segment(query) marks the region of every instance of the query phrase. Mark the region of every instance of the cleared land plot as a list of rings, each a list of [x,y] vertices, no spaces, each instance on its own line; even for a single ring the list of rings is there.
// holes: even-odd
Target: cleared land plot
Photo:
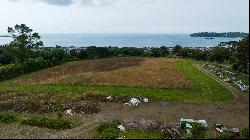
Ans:
[[[32,74],[24,77],[17,81],[17,83],[22,84],[80,84],[96,86],[107,86],[130,87],[137,87],[160,88],[166,88],[175,89],[179,88],[186,89],[191,88],[191,84],[181,72],[175,67],[173,59],[161,58],[154,59],[150,59],[138,57],[129,57],[125,58],[112,58],[96,60],[92,60],[76,62],[56,67]]]
[[[19,114],[19,120],[34,114],[38,114],[52,118],[58,118],[58,113],[62,113],[67,109],[73,109],[75,113],[73,116],[64,114],[63,118],[68,119],[76,124],[76,127],[66,130],[57,130],[20,124],[20,122],[16,122],[9,124],[0,124],[0,138],[93,138],[93,131],[95,127],[102,122],[110,121],[115,119],[134,118],[142,118],[154,120],[167,123],[178,123],[181,117],[183,118],[206,119],[211,127],[214,122],[221,123],[228,127],[240,127],[249,122],[249,104],[248,95],[243,96],[234,100],[234,96],[225,88],[206,74],[193,66],[200,62],[184,59],[150,58],[143,58],[134,57],[130,58],[117,58],[114,60],[110,59],[92,60],[72,63],[52,68],[26,75],[4,82],[0,82],[0,111],[12,111]],[[81,73],[95,72],[96,73],[111,73],[115,71],[124,72],[131,70],[140,69],[143,65],[150,71],[161,73],[160,68],[170,67],[179,73],[189,85],[188,88],[184,87],[179,88],[175,87],[163,88],[159,88],[145,87],[148,81],[143,81],[144,86],[126,85],[126,87],[111,85],[107,86],[103,85],[88,85],[79,81],[74,81],[75,77],[69,77],[64,79],[64,81],[57,82],[63,73],[68,74],[72,76]],[[143,103],[136,107],[130,107],[122,105],[132,97],[138,97],[149,97],[149,103]],[[112,95],[114,101],[110,102],[106,102],[108,95]],[[165,63],[169,66],[159,66],[155,68],[150,68]],[[152,134],[153,138],[158,138],[153,132]],[[109,60],[109,65],[103,64]],[[54,80],[56,83],[46,83]],[[174,75],[168,75],[171,79]],[[139,71],[143,73],[148,73],[145,71]],[[27,79],[34,79],[32,82]],[[65,80],[73,81],[72,83]],[[88,65],[80,65],[84,63]],[[168,83],[164,85],[170,86]],[[147,77],[142,80],[147,80]],[[132,132],[131,136],[134,137]]]
[[[159,70],[153,75],[157,75],[158,73],[163,74],[158,78],[165,79],[169,83],[162,83],[162,85],[168,86],[172,85],[171,81],[175,82],[174,86],[170,88],[157,88],[147,87],[111,86],[113,85],[107,86],[92,85],[80,84],[62,83],[42,84],[34,84],[33,81],[29,81],[28,79],[34,79],[41,82],[46,81],[46,77],[39,75],[43,73],[46,74],[50,74],[48,71],[55,69],[62,68],[70,65],[64,65],[20,77],[18,79],[19,83],[22,80],[24,83],[20,85],[16,83],[16,80],[12,80],[0,83],[0,91],[24,92],[39,93],[43,92],[56,93],[66,93],[67,95],[74,94],[99,93],[108,95],[131,96],[138,96],[147,97],[155,99],[191,102],[215,102],[228,101],[233,99],[233,95],[229,91],[207,75],[194,67],[193,64],[199,63],[191,60],[180,59],[176,60],[164,58],[157,58],[153,59],[141,58],[131,57],[133,58],[116,58],[114,65],[122,60],[125,64],[129,60],[135,62],[134,59],[139,61],[138,64],[134,64],[134,66],[128,66],[126,67],[113,69],[111,73],[109,69],[107,72],[111,74],[115,71],[120,71],[126,72],[132,69],[143,69],[139,67],[143,67],[145,63],[156,64],[154,65],[146,65],[148,69]],[[132,75],[144,80],[141,83],[154,85],[155,83],[147,80],[151,78]],[[142,75],[146,75],[154,70],[140,70],[141,73],[136,73]],[[128,84],[135,83],[133,77],[123,77],[132,83],[126,83]],[[102,60],[93,60],[87,61],[87,63],[99,61],[104,62],[111,59],[104,59]],[[191,84],[188,89],[179,85],[186,83]],[[168,64],[168,66],[163,66],[159,66],[155,69],[154,66],[160,63]],[[170,70],[175,71],[178,75],[171,75],[172,72],[166,71],[166,67]],[[180,79],[185,79],[186,80],[173,79],[173,77],[177,78],[179,75]],[[48,78],[53,77],[53,74],[47,76]],[[167,73],[165,78],[163,76],[165,71]],[[163,67],[163,72],[159,67]],[[80,64],[85,62],[76,62]],[[39,81],[34,77],[38,77]],[[153,81],[157,80],[153,77]],[[129,69],[126,71],[123,69]],[[121,77],[115,77],[118,79]],[[132,78],[133,80],[128,79]],[[73,70],[70,72],[74,72]],[[180,88],[176,88],[179,86]]]

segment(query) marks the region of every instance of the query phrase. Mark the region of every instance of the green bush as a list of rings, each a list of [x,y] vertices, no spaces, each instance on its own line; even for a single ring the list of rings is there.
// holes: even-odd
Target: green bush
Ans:
[[[41,58],[36,58],[38,59],[29,59],[22,63],[16,64],[11,64],[3,66],[0,67],[0,81],[7,80],[13,78],[14,78],[23,74],[25,74],[39,70],[53,66],[55,65],[51,62],[47,60],[45,60]]]
[[[192,139],[200,139],[205,138],[207,132],[205,126],[204,128],[201,124],[197,123],[192,123],[192,131],[191,129],[192,135]]]
[[[121,121],[117,120],[115,120],[109,123],[103,123],[96,128],[97,134],[97,138],[100,139],[115,139],[119,137],[120,135],[120,130],[118,129],[118,125],[121,125],[122,124]]]
[[[241,130],[241,138],[244,139],[249,139],[249,127],[243,127]]]
[[[9,123],[17,121],[17,119],[15,115],[11,113],[5,112],[0,112],[0,122],[3,123]]]
[[[73,127],[73,123],[67,120],[59,119],[51,119],[46,117],[38,116],[35,116],[31,117],[22,121],[22,124],[33,125],[33,126],[46,127],[52,129],[69,129]]]
[[[101,139],[117,139],[119,136],[119,130],[115,128],[109,127],[103,131],[99,136],[98,138]]]

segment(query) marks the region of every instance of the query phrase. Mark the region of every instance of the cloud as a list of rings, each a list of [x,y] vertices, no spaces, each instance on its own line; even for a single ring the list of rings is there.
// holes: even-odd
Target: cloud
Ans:
[[[74,3],[74,1],[72,0],[37,0],[40,1],[45,2],[52,5],[64,6],[68,6]]]
[[[31,2],[33,1],[38,2],[44,2],[50,5],[63,6],[68,6],[78,3],[76,4],[80,4],[82,6],[108,6],[112,5],[117,2],[122,0],[27,0]],[[137,3],[141,4],[146,3],[151,3],[156,1],[158,0],[127,0],[131,3]],[[15,2],[20,1],[22,0],[10,0],[8,1]]]
[[[108,6],[113,4],[119,0],[81,0],[81,4],[84,6]]]

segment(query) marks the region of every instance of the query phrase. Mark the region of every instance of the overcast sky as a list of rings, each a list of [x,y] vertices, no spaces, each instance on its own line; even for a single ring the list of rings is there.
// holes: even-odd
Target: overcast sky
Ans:
[[[23,23],[29,26],[36,31],[42,34],[47,33],[188,33],[204,31],[226,32],[230,31],[249,32],[249,0],[0,0],[0,34],[6,34],[7,27]]]

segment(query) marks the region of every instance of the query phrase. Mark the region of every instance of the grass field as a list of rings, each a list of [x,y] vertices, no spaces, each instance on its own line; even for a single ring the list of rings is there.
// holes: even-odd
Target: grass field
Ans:
[[[158,100],[166,100],[192,102],[215,102],[228,101],[233,99],[233,95],[223,87],[202,72],[193,67],[193,64],[200,63],[195,61],[182,59],[177,60],[165,58],[145,58],[131,57],[129,58],[103,59],[99,60],[91,60],[71,63],[63,65],[26,75],[20,77],[9,81],[1,82],[0,85],[0,91],[39,93],[54,93],[72,95],[81,95],[87,93],[99,93],[108,95],[133,96],[139,96],[152,98]]]
[[[128,87],[137,87],[160,88],[169,88],[173,89],[182,88],[182,89],[191,87],[190,81],[188,81],[184,75],[174,66],[173,59],[160,58],[150,59],[139,57],[129,57],[125,58],[112,58],[95,60],[83,61],[72,63],[65,65],[56,67],[32,74],[24,77],[15,82],[23,85],[38,84],[78,84],[96,86],[105,86]]]

